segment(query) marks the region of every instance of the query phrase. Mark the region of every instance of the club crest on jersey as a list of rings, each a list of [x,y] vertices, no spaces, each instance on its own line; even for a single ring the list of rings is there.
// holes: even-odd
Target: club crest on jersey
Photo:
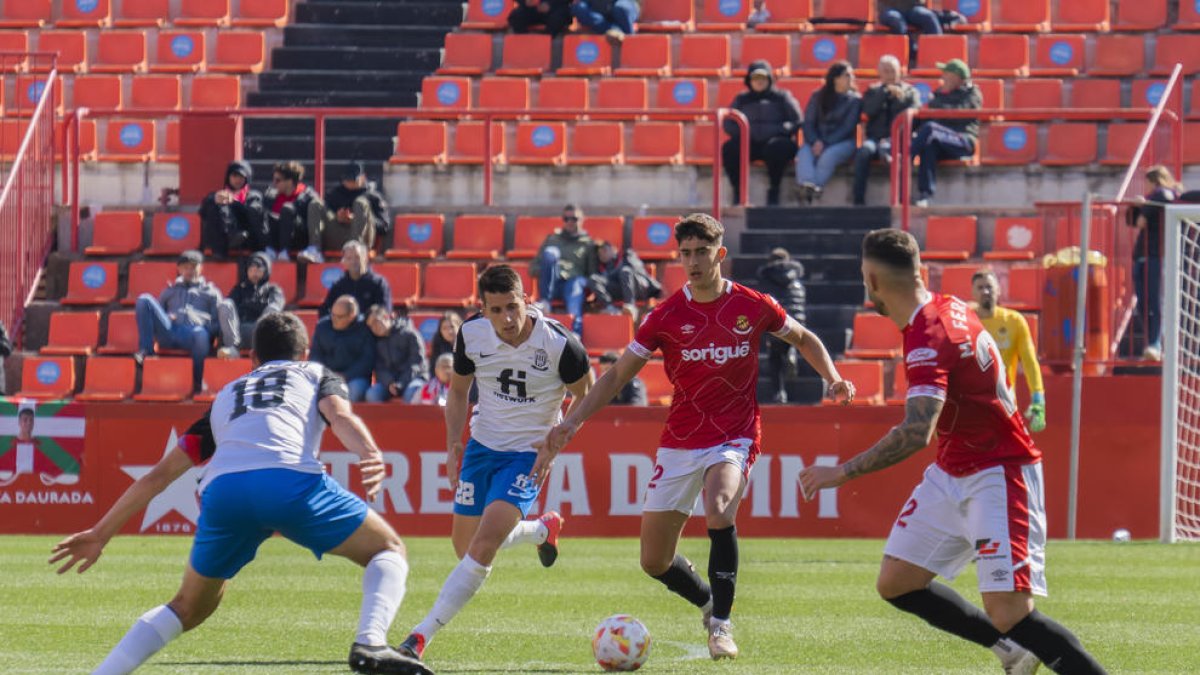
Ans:
[[[746,335],[750,333],[752,329],[749,319],[746,315],[739,315],[736,320],[734,329],[732,331],[739,335]]]
[[[532,367],[536,370],[541,371],[547,371],[549,367],[549,354],[543,349],[539,348],[534,351]]]

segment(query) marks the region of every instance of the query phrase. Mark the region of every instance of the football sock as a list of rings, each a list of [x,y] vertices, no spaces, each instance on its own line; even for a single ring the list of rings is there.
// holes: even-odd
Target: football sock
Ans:
[[[713,601],[713,620],[728,621],[734,600],[738,562],[738,546],[735,525],[720,530],[708,529],[708,535],[711,541],[708,574]]]
[[[388,630],[404,597],[409,567],[404,555],[397,551],[386,550],[375,555],[365,567],[362,582],[363,596],[356,642],[368,646],[386,646]]]
[[[480,589],[490,572],[491,567],[481,565],[467,554],[452,571],[445,582],[432,609],[422,622],[412,631],[425,637],[427,643],[431,641],[436,632],[449,623]]]
[[[712,596],[711,589],[700,577],[696,572],[693,565],[681,554],[677,554],[668,570],[662,574],[654,577],[665,585],[673,592],[683,597],[697,607],[703,607],[709,602]]]
[[[890,604],[904,611],[915,614],[936,628],[958,636],[987,648],[995,644],[1002,636],[993,625],[984,611],[968,602],[952,589],[935,581],[928,588],[908,593],[888,600]]]
[[[1006,636],[1032,652],[1051,670],[1056,673],[1068,673],[1072,675],[1103,675],[1107,672],[1084,648],[1078,639],[1071,631],[1035,609],[1024,619],[1013,627]]]
[[[173,639],[182,633],[183,627],[177,615],[165,604],[147,612],[140,617],[100,665],[93,671],[92,675],[123,675],[131,672],[143,663]]]
[[[537,545],[545,542],[548,535],[548,531],[545,525],[539,520],[522,520],[517,524],[500,545],[501,550],[515,545],[529,543]]]

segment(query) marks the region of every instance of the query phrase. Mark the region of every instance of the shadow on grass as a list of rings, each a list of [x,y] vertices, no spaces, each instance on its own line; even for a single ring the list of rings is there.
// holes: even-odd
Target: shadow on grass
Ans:
[[[260,660],[223,660],[201,661],[167,661],[159,660],[154,662],[158,665],[204,668],[248,667],[275,668],[283,666],[326,666],[333,667],[337,666],[346,667],[346,660],[310,660],[262,659]]]

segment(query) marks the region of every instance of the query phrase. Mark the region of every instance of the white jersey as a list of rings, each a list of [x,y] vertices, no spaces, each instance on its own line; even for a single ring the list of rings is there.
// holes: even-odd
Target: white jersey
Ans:
[[[345,382],[318,362],[272,361],[229,383],[219,392],[206,416],[191,427],[181,444],[197,464],[212,456],[199,485],[201,492],[216,476],[259,469],[283,468],[306,473],[322,474],[325,468],[318,458],[320,443],[326,424],[316,405],[325,396],[338,395],[348,399]]]
[[[527,319],[533,323],[530,337],[516,348],[503,342],[485,317],[478,315],[465,322],[460,329],[454,353],[455,372],[460,375],[474,375],[479,391],[478,401],[470,421],[472,438],[492,450],[522,452],[534,451],[532,444],[544,438],[547,431],[561,420],[561,410],[566,391],[565,384],[575,382],[586,375],[590,366],[586,351],[578,339],[557,322],[531,310]]]

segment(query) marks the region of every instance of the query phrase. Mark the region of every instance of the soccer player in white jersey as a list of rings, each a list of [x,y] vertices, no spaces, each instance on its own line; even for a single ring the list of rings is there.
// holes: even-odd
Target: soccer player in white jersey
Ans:
[[[535,471],[540,477],[554,457],[590,416],[605,406],[637,374],[657,349],[662,351],[667,374],[674,387],[673,401],[656,456],[656,465],[646,493],[641,526],[641,566],[645,572],[701,609],[712,659],[737,658],[730,620],[739,563],[735,519],[748,474],[759,452],[761,426],[756,394],[759,346],[765,333],[793,344],[829,385],[830,395],[846,404],[853,400],[854,386],[841,378],[822,342],[787,314],[773,298],[723,278],[719,267],[728,250],[722,245],[724,229],[720,222],[705,214],[691,214],[676,224],[674,233],[689,283],[649,313],[629,347],[586,397],[549,435],[541,450]],[[676,546],[701,488],[711,546],[708,568],[709,585],[704,583]]]
[[[585,349],[575,336],[559,323],[530,310],[520,276],[508,265],[493,265],[480,274],[479,284],[482,312],[461,325],[454,350],[454,373],[445,410],[447,438],[447,474],[455,494],[452,541],[460,562],[448,576],[431,611],[397,649],[418,659],[439,629],[447,625],[482,587],[498,550],[520,543],[538,543],[543,565],[549,566],[557,555],[557,537],[563,521],[560,515],[551,511],[538,520],[523,520],[537,500],[541,482],[530,472],[537,455],[534,447],[562,417],[562,404],[567,390],[573,395],[573,409],[587,393],[594,380]],[[473,382],[478,385],[478,402],[470,421],[470,440],[463,451],[462,437],[469,410],[468,394]]]
[[[259,545],[275,531],[313,552],[318,558],[327,553],[345,557],[364,567],[363,598],[357,635],[348,659],[354,672],[426,675],[433,673],[417,660],[387,647],[386,634],[405,594],[408,567],[404,545],[392,528],[362,500],[330,479],[317,455],[326,423],[346,448],[358,455],[363,488],[369,499],[378,494],[385,471],[381,453],[366,426],[352,411],[345,382],[320,364],[302,361],[307,351],[307,332],[301,321],[291,313],[276,313],[259,320],[253,336],[254,371],[223,387],[210,408],[148,474],[137,480],[93,527],[67,538],[54,547],[51,565],[66,559],[57,572],[64,573],[80,562],[79,573],[90,568],[125,522],[194,465],[209,461],[200,484],[201,510],[190,559],[176,597],[142,615],[92,675],[115,675],[130,673],[182,632],[196,628],[216,610],[229,579],[254,558]]]

